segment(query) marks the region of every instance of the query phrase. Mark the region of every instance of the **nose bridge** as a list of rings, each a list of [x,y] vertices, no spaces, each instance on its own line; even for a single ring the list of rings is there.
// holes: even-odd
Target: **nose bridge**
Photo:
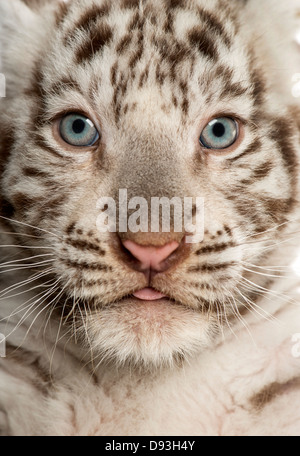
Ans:
[[[176,181],[173,176],[178,176],[178,165],[176,145],[173,141],[168,138],[167,134],[162,132],[154,134],[142,130],[138,131],[135,129],[131,131],[130,137],[126,142],[124,153],[122,155],[119,172],[119,181],[123,188],[127,188],[129,198],[137,196],[141,196],[147,199],[149,196],[166,197],[171,197],[180,192],[180,185],[174,185]]]
[[[159,136],[140,135],[134,134],[128,142],[120,163],[118,175],[116,180],[118,184],[118,193],[117,197],[120,208],[127,204],[127,217],[134,219],[134,213],[138,210],[143,219],[141,229],[137,232],[130,230],[118,233],[122,240],[129,239],[143,245],[149,244],[162,245],[175,240],[179,243],[182,239],[183,195],[184,186],[180,179],[181,175],[177,158],[175,145],[163,135]],[[126,200],[120,201],[121,193]],[[143,234],[143,228],[148,235]]]

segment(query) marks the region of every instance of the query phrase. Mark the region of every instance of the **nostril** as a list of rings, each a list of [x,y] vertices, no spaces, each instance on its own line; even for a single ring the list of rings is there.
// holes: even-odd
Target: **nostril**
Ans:
[[[129,240],[123,241],[123,245],[131,254],[138,262],[138,265],[141,270],[150,270],[159,271],[163,269],[162,263],[167,260],[173,252],[175,252],[179,246],[179,243],[175,241],[170,242],[162,246],[147,246],[141,245]]]

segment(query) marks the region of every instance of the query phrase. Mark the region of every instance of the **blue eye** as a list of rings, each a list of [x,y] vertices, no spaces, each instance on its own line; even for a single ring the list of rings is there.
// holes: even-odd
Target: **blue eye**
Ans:
[[[229,147],[237,140],[239,133],[238,125],[236,121],[228,117],[222,117],[213,119],[209,122],[202,132],[200,138],[200,142],[205,148],[212,149],[224,149]]]
[[[82,115],[74,113],[75,114],[68,114],[63,117],[60,122],[59,128],[60,134],[63,140],[67,143],[74,146],[81,147],[89,147],[95,144],[99,137],[98,131],[92,121],[88,118]]]

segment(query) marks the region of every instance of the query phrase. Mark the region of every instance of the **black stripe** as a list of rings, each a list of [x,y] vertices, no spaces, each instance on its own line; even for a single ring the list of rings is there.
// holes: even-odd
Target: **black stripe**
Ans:
[[[96,252],[98,255],[103,256],[104,256],[106,252],[100,247],[96,244],[91,243],[83,240],[75,239],[68,239],[64,242],[66,242],[66,244],[70,245],[75,248],[81,250],[86,251],[84,250],[92,251]]]
[[[69,11],[69,4],[65,2],[60,2],[57,8],[58,8],[55,16],[57,29],[58,28],[63,24],[66,17]]]
[[[73,261],[68,259],[60,258],[60,261],[68,267],[78,269],[78,270],[97,271],[107,272],[113,270],[112,267],[102,263],[93,263],[81,262]]]
[[[235,264],[235,262],[224,262],[226,263],[212,264],[204,264],[190,267],[188,270],[188,272],[212,272],[220,270],[225,269]]]
[[[91,28],[93,28],[99,19],[100,19],[107,15],[110,11],[110,6],[108,2],[101,6],[93,6],[93,8],[86,10],[82,15],[76,23],[74,27],[64,36],[63,40],[65,45],[69,43],[71,44],[75,34],[76,34],[77,30],[81,30],[86,32],[90,32]]]
[[[292,139],[294,135],[294,124],[287,119],[282,117],[276,119],[272,122],[272,126],[270,134],[270,138],[278,144],[284,163],[289,172],[293,175],[297,172],[298,164],[296,152],[294,148],[292,143]]]
[[[284,394],[295,391],[300,389],[300,377],[296,377],[284,382],[273,382],[263,388],[257,393],[252,396],[249,400],[251,406],[258,411],[261,411],[264,407]]]
[[[133,35],[129,33],[122,37],[122,38],[117,45],[116,50],[116,52],[120,55],[125,52],[131,43],[133,38]]]
[[[241,184],[246,185],[250,185],[258,181],[263,179],[269,175],[273,168],[273,164],[270,160],[260,165],[252,171],[251,175],[248,179],[244,179],[240,181]]]
[[[39,357],[36,353],[29,351],[21,347],[18,347],[8,342],[6,344],[6,354],[7,362],[11,361],[16,363],[21,366],[24,365],[32,370],[35,376],[28,376],[26,380],[34,386],[38,390],[45,395],[49,395],[49,389],[52,383],[52,379],[50,373],[42,365],[41,361]],[[26,376],[26,371],[24,371],[24,372]]]
[[[294,206],[297,202],[294,198],[280,199],[263,197],[265,198],[261,198],[261,203],[264,205],[266,214],[267,214],[271,217],[278,223],[283,223],[284,215],[285,214],[289,212]]]
[[[227,47],[227,48],[231,48],[232,42],[231,38],[229,35],[226,31],[223,25],[219,20],[213,13],[208,11],[201,8],[198,9],[198,10],[201,20],[205,22],[206,26],[209,28],[218,35],[219,35],[222,40]]]
[[[75,50],[75,55],[76,63],[81,64],[92,59],[96,54],[102,50],[104,46],[109,44],[113,36],[111,27],[108,24],[104,23],[98,26],[97,30],[90,34],[84,42],[80,44],[76,51]]]
[[[34,141],[37,146],[43,150],[44,150],[57,158],[63,159],[62,158],[62,157],[56,150],[46,143],[46,140],[41,135],[37,133],[35,136],[35,140]],[[65,161],[65,159],[70,162],[72,160],[66,157],[63,157]]]
[[[76,223],[74,222],[69,225],[68,226],[66,230],[66,232],[69,236],[70,235],[74,232],[76,225]]]
[[[234,157],[226,160],[229,163],[233,163],[237,161],[242,158],[254,153],[257,153],[262,146],[261,141],[259,138],[255,138],[251,144],[247,147],[245,151]]]
[[[234,75],[234,70],[226,65],[220,64],[215,68],[215,77],[222,78],[223,88],[220,94],[221,98],[226,96],[235,97],[239,97],[249,92],[249,88],[242,85],[242,83],[233,81]]]
[[[165,0],[166,4],[166,8],[170,10],[178,8],[182,8],[185,7],[183,0]]]
[[[26,167],[22,169],[22,173],[27,177],[38,178],[45,178],[47,179],[52,176],[48,173],[39,169],[32,167]]]
[[[209,37],[207,31],[205,31],[201,28],[194,27],[188,34],[188,38],[191,45],[197,48],[199,52],[211,60],[216,61],[218,57],[218,52],[213,40]]]
[[[81,285],[85,287],[86,288],[91,288],[97,286],[106,286],[111,283],[110,282],[110,281],[104,279],[92,280],[87,280],[83,278],[81,278],[80,281]]]
[[[59,96],[63,91],[69,90],[73,90],[82,93],[81,87],[75,80],[70,77],[65,77],[61,79],[61,80],[54,83],[47,92],[51,95]]]
[[[145,24],[146,18],[141,15],[140,14],[138,10],[133,16],[127,28],[128,33],[132,32],[135,30],[139,30],[143,31],[144,26]]]
[[[227,80],[228,81],[224,81],[224,87],[220,95],[220,98],[225,98],[223,97],[227,96],[231,98],[236,97],[240,97],[248,92],[248,88],[247,87],[243,87],[241,83],[237,82],[233,83],[231,83]]]
[[[256,59],[253,53],[252,48],[249,51],[249,70],[251,81],[251,88],[252,86],[251,94],[254,100],[254,103],[256,107],[261,105],[264,101],[266,92],[266,87],[265,78],[262,70],[257,68],[256,63]]]
[[[11,155],[12,150],[15,142],[15,132],[13,124],[12,126],[8,128],[7,125],[1,125],[0,144],[0,178],[1,178],[5,168],[6,164],[8,161]]]
[[[126,9],[134,9],[139,8],[140,0],[122,0],[121,4],[121,8]]]
[[[219,291],[219,288],[216,286],[210,283],[202,282],[195,282],[191,284],[194,288],[204,290],[206,291],[217,292]]]
[[[195,252],[196,255],[200,255],[210,253],[216,252],[220,252],[226,249],[231,247],[235,247],[237,245],[233,242],[223,242],[225,243],[220,243],[209,246],[206,246],[201,248]]]
[[[226,225],[224,225],[224,229],[228,236],[232,236],[232,232],[230,228]]]
[[[17,211],[25,212],[29,210],[33,207],[35,207],[39,204],[40,200],[40,198],[36,197],[32,197],[31,195],[27,195],[21,192],[17,192],[17,193],[11,195],[10,198],[11,202],[13,206],[16,210]]]

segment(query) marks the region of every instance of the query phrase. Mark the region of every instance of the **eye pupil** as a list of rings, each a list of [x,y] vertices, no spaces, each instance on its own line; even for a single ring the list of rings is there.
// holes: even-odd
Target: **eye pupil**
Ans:
[[[219,117],[210,121],[203,130],[199,139],[201,145],[208,149],[213,149],[218,150],[225,149],[229,147],[235,143],[239,135],[239,131],[238,124],[235,120],[229,117]]]
[[[226,130],[224,124],[217,122],[213,127],[213,133],[216,137],[221,138],[223,136],[224,136]]]
[[[77,119],[73,122],[72,127],[73,130],[75,132],[73,133],[80,134],[84,131],[85,127],[85,122],[81,119]]]
[[[71,113],[65,115],[61,120],[59,126],[59,132],[61,137],[66,143],[76,147],[90,147],[95,144],[98,140],[100,136],[99,132],[91,120],[87,117],[78,113]]]

